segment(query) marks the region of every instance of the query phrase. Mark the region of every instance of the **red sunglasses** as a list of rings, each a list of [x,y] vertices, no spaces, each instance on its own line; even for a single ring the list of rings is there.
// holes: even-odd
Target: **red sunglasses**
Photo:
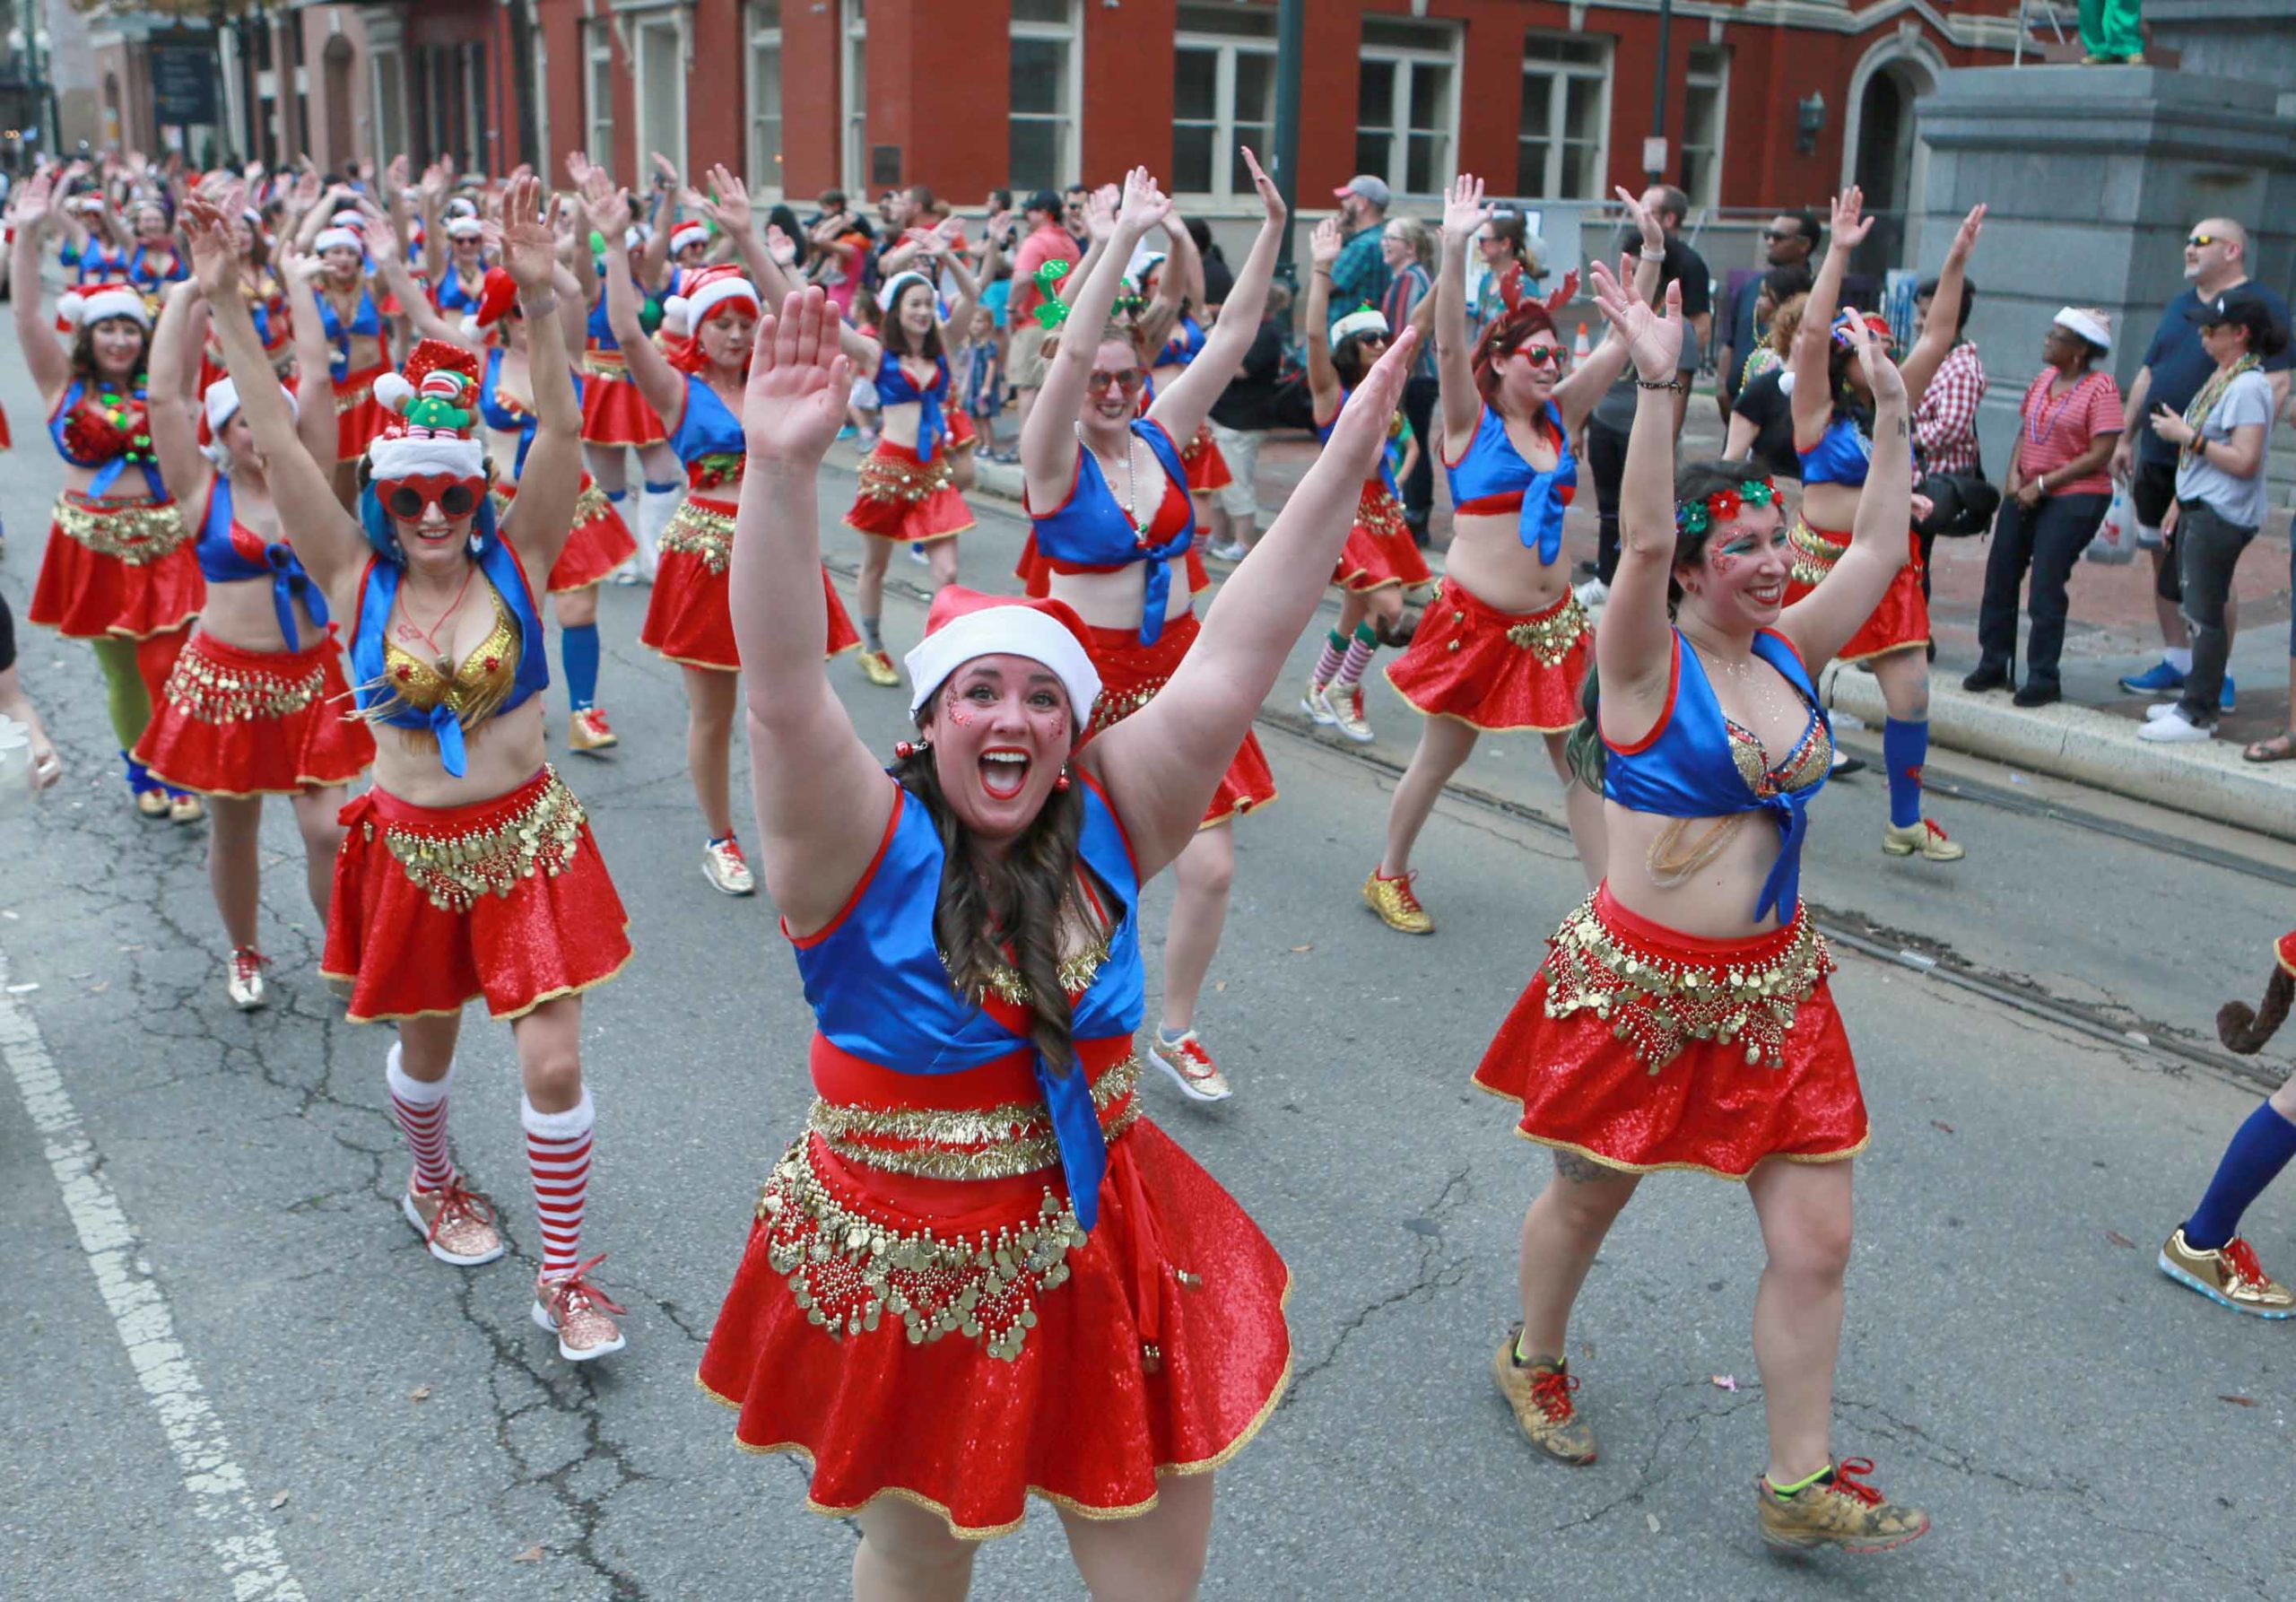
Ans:
[[[1517,348],[1514,353],[1526,361],[1535,368],[1552,366],[1561,368],[1567,353],[1559,344],[1526,344]]]
[[[442,474],[411,476],[377,484],[379,498],[391,516],[405,522],[420,522],[426,508],[435,506],[445,518],[455,519],[472,515],[486,492],[486,483],[483,476],[457,477]]]

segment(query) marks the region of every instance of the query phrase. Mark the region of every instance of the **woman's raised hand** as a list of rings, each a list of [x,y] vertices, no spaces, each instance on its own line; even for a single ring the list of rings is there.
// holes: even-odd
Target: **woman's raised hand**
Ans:
[[[1113,186],[1105,186],[1087,195],[1084,205],[1088,237],[1094,241],[1105,241],[1114,236],[1117,224],[1117,206],[1119,197]]]
[[[564,164],[569,179],[578,190],[587,188],[593,164],[585,151],[576,150],[568,153]]]
[[[770,257],[785,269],[794,267],[797,261],[796,243],[777,225],[769,223],[766,232],[766,245]]]
[[[1591,294],[1597,307],[1625,344],[1639,380],[1659,384],[1676,379],[1684,328],[1681,309],[1681,292],[1679,281],[1667,284],[1663,314],[1633,292],[1625,263],[1616,276],[1598,260],[1591,266]]]
[[[744,181],[722,164],[712,165],[707,175],[711,198],[700,208],[725,231],[736,233],[746,232],[752,226],[753,212],[752,204]]]
[[[1145,166],[1131,168],[1124,182],[1118,229],[1130,234],[1135,239],[1162,222],[1173,205]]]
[[[283,283],[311,283],[324,269],[324,264],[316,254],[299,248],[291,239],[283,239],[274,256],[274,264]]]
[[[229,225],[222,214],[208,202],[195,196],[186,200],[180,221],[190,250],[192,276],[212,305],[240,284],[237,253]]]
[[[1288,208],[1275,183],[1263,170],[1253,151],[1248,146],[1239,145],[1239,149],[1262,200],[1267,220],[1280,223],[1289,216]]]
[[[1873,227],[1874,218],[1862,213],[1863,193],[1859,186],[1852,185],[1839,194],[1833,204],[1831,225],[1831,245],[1850,249],[1862,243]]]
[[[1465,243],[1489,221],[1492,211],[1484,202],[1485,187],[1483,180],[1470,174],[1457,175],[1445,196],[1441,229],[1445,243]]]
[[[42,170],[19,186],[9,205],[8,214],[15,228],[25,231],[37,231],[51,213],[51,199],[55,187],[52,170]]]
[[[631,205],[628,192],[615,189],[601,170],[593,168],[584,187],[583,203],[593,230],[604,237],[609,251],[620,248],[631,225]]]
[[[1949,257],[1965,264],[1979,240],[1988,208],[1987,203],[1980,203],[1970,210],[1959,228],[1949,253]]]
[[[1614,192],[1639,233],[1644,250],[1662,251],[1666,242],[1663,227],[1656,214],[1643,204],[1641,197],[1622,187],[1616,187]]]
[[[1326,216],[1318,222],[1310,238],[1311,267],[1327,270],[1336,262],[1344,246],[1343,231],[1336,216]]]
[[[1845,322],[1856,356],[1879,409],[1893,403],[1900,410],[1906,404],[1907,393],[1902,376],[1864,316],[1853,313]]]
[[[839,318],[821,288],[813,287],[787,295],[778,314],[760,318],[744,401],[743,425],[750,461],[808,471],[818,466],[844,421],[852,385],[852,362],[839,352]]]
[[[554,276],[556,236],[540,214],[541,185],[531,173],[510,179],[502,198],[500,226],[502,265],[522,290],[548,288]]]

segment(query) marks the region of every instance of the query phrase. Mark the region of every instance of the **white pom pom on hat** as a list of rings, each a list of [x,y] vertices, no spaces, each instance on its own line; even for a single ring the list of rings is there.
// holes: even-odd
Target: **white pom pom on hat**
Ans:
[[[384,372],[375,379],[371,387],[371,394],[376,401],[393,412],[402,411],[406,404],[412,401],[415,392],[413,385],[396,370]]]

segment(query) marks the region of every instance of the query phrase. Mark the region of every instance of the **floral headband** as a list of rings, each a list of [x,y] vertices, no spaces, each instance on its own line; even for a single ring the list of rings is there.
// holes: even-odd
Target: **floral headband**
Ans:
[[[1717,490],[1700,501],[1677,503],[1675,518],[1679,533],[1695,535],[1706,534],[1709,527],[1736,518],[1746,506],[1763,507],[1775,501],[1778,492],[1773,480],[1766,478],[1743,481],[1735,489]]]

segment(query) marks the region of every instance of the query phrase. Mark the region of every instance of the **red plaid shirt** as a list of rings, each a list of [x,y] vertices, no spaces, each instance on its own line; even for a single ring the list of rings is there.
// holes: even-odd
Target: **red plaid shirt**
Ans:
[[[1974,473],[1979,466],[1979,442],[1975,424],[1976,413],[1988,383],[1975,344],[1965,341],[1954,346],[1944,359],[1913,414],[1912,422],[1926,472]]]

